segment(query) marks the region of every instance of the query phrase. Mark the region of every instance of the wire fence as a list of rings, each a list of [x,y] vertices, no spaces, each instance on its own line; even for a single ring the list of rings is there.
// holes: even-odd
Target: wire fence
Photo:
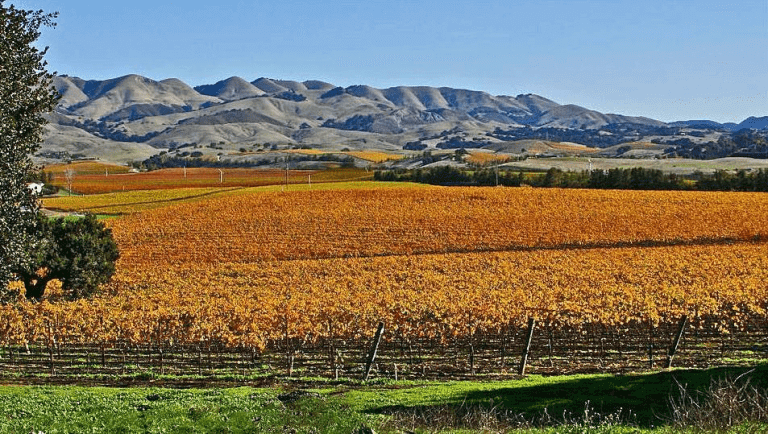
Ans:
[[[576,327],[565,327],[548,324],[537,324],[533,327],[510,327],[501,333],[479,334],[457,338],[414,338],[384,331],[374,360],[371,356],[373,329],[370,339],[348,340],[337,338],[323,338],[310,342],[297,339],[284,339],[271,342],[262,350],[246,347],[226,347],[216,341],[197,345],[131,344],[127,342],[9,346],[0,347],[0,375],[7,377],[51,376],[58,377],[157,375],[227,376],[233,378],[249,378],[261,376],[291,377],[362,378],[370,362],[370,378],[409,379],[457,379],[516,376],[522,373],[558,374],[606,372],[614,373],[663,369],[670,366],[702,368],[727,365],[748,365],[768,361],[768,318],[755,316],[742,327],[690,326],[685,319],[656,325],[636,323],[620,327],[586,324]]]

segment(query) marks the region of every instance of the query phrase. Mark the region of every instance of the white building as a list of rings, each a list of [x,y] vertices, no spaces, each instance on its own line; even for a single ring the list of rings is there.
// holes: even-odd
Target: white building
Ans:
[[[27,186],[31,191],[37,195],[41,195],[44,185],[43,183],[28,183]]]

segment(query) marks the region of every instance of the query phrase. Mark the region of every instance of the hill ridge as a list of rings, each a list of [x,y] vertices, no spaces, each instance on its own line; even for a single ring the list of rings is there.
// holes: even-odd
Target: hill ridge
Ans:
[[[504,141],[514,137],[509,131],[519,128],[566,130],[596,130],[620,124],[638,125],[644,128],[663,128],[671,125],[650,118],[598,112],[575,104],[560,104],[537,94],[495,95],[483,91],[445,87],[415,86],[395,86],[383,89],[361,84],[343,87],[319,80],[294,81],[261,77],[252,81],[236,76],[213,83],[192,87],[175,77],[158,81],[134,73],[106,80],[88,80],[66,75],[54,77],[54,86],[63,95],[51,121],[63,128],[49,129],[58,133],[47,135],[43,148],[88,150],[97,155],[100,138],[111,142],[140,143],[159,149],[174,149],[182,146],[230,143],[234,146],[259,144],[329,148],[396,150],[408,149],[409,143],[422,143],[413,148],[434,147],[440,140],[451,142],[445,146],[467,146],[474,141],[487,142],[496,130],[505,132]],[[768,127],[768,117],[748,119],[739,124],[754,128]],[[68,143],[67,131],[72,133]]]

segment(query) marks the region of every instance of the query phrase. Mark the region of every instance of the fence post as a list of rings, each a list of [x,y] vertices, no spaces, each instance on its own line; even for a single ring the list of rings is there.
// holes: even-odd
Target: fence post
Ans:
[[[158,351],[159,351],[159,357],[160,371],[161,375],[164,375],[164,355],[162,347],[160,347]]]
[[[683,315],[680,321],[678,330],[671,346],[669,349],[666,364],[666,368],[668,369],[672,367],[673,358],[678,348],[679,344],[684,332],[688,320],[687,315]]]
[[[648,347],[648,354],[649,368],[653,370],[654,364],[654,344],[649,342]]]
[[[474,346],[471,342],[470,345],[470,352],[469,356],[470,368],[471,375],[475,375],[475,353]]]
[[[655,348],[654,341],[654,328],[652,320],[649,319],[648,322],[648,357],[649,369],[653,369],[655,364],[654,359],[654,352]]]
[[[367,381],[369,377],[371,368],[376,356],[377,351],[383,334],[384,328],[384,323],[380,322],[376,331],[371,349],[368,358],[364,374],[363,381]]]
[[[501,343],[501,356],[500,365],[502,370],[504,370],[505,366],[506,346],[507,331],[505,329],[503,332],[502,330]]]
[[[525,374],[526,365],[530,350],[533,335],[535,326],[535,318],[528,318],[528,327],[526,339],[523,350],[520,364],[518,372],[521,376]]]
[[[49,349],[48,347],[49,353],[50,373],[51,377],[55,375],[55,371],[54,356],[53,347],[49,345]]]
[[[201,345],[198,345],[197,349],[198,351],[198,375],[202,375],[202,350]]]

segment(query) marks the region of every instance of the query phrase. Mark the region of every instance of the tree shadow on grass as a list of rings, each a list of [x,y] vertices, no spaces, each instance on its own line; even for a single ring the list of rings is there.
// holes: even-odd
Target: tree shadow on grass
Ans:
[[[533,378],[525,380],[500,383],[498,388],[484,386],[482,390],[470,390],[465,393],[453,394],[450,398],[429,404],[411,406],[393,405],[369,409],[368,413],[402,416],[407,415],[412,419],[427,418],[431,415],[450,414],[460,415],[463,420],[477,419],[473,412],[484,413],[484,417],[497,417],[502,419],[536,424],[549,419],[553,424],[569,420],[583,420],[587,406],[591,415],[619,415],[623,422],[642,427],[658,426],[670,421],[671,415],[670,399],[680,397],[680,386],[684,386],[690,395],[695,395],[708,389],[713,382],[719,379],[734,379],[745,373],[743,380],[749,379],[751,385],[768,390],[768,364],[761,364],[754,368],[716,368],[704,370],[686,369],[647,374],[618,375],[566,378],[559,380],[555,377]],[[430,402],[428,388],[425,392],[425,400]]]

